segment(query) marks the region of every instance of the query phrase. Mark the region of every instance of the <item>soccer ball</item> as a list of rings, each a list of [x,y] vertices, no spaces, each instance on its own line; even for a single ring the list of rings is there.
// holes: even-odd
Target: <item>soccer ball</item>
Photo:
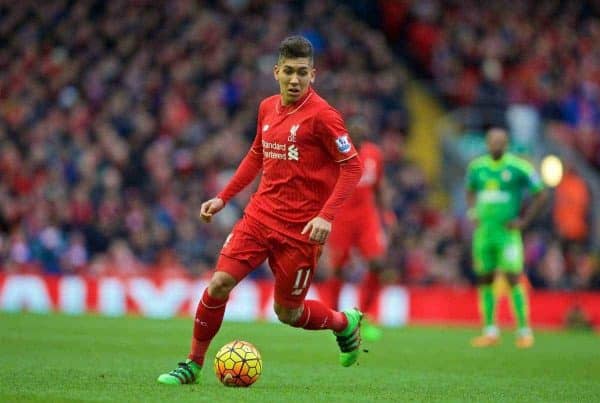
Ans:
[[[214,370],[216,375],[220,382],[226,386],[243,387],[248,387],[258,380],[262,372],[262,360],[259,352],[252,344],[244,341],[236,340],[225,345],[217,352],[214,362]]]

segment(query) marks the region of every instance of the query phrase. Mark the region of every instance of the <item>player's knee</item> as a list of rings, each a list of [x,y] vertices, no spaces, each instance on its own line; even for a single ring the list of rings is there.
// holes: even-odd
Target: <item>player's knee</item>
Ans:
[[[293,326],[296,325],[302,313],[302,308],[296,308],[292,309],[283,307],[275,302],[274,306],[274,310],[280,322]]]
[[[226,299],[231,291],[235,286],[237,282],[234,277],[227,273],[223,272],[215,272],[209,283],[208,288],[208,292],[210,296],[222,299]]]

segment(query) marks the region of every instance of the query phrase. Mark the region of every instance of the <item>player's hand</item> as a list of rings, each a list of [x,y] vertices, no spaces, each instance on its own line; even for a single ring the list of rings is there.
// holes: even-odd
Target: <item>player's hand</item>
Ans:
[[[200,216],[201,220],[207,223],[211,222],[212,216],[218,212],[223,208],[225,204],[223,200],[219,198],[213,198],[203,203],[202,204],[200,210]]]
[[[309,221],[301,232],[302,235],[309,233],[309,239],[320,244],[324,244],[328,236],[331,231],[332,223],[320,217],[316,217]]]
[[[517,230],[521,231],[522,230],[526,227],[525,222],[521,218],[517,218],[507,223],[507,225],[506,225],[508,229]]]

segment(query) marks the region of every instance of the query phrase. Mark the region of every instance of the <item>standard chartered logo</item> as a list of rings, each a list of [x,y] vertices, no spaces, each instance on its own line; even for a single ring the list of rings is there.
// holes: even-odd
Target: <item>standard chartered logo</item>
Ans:
[[[295,144],[289,145],[279,143],[264,141],[263,139],[262,143],[263,149],[263,154],[265,158],[283,160],[288,160],[299,161],[299,149]]]
[[[299,159],[299,151],[296,145],[289,145],[288,148],[288,152],[287,157],[288,155],[288,160],[293,160],[298,161]]]

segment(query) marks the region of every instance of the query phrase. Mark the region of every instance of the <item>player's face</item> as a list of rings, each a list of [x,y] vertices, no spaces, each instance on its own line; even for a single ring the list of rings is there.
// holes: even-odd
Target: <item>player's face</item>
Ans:
[[[288,105],[296,101],[307,93],[310,83],[314,81],[315,74],[315,70],[309,58],[285,58],[280,60],[274,68],[274,75],[279,84],[283,104]]]
[[[505,131],[501,129],[491,129],[487,135],[487,144],[488,150],[493,159],[500,159],[503,155],[506,149],[508,143],[508,139],[507,135]]]

